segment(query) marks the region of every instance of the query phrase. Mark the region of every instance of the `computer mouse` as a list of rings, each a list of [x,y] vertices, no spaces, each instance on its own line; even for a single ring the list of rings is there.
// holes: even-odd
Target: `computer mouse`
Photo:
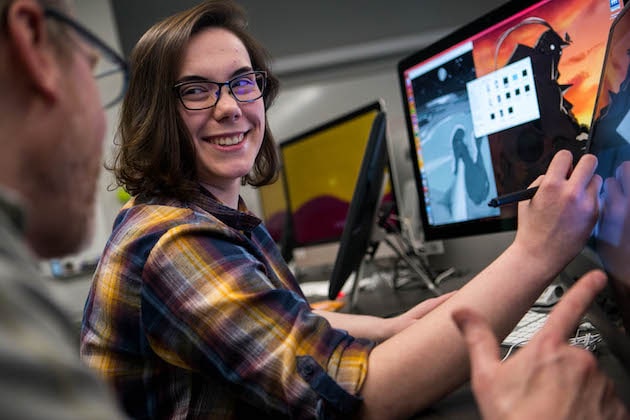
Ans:
[[[548,307],[556,304],[564,294],[566,290],[564,286],[559,284],[551,284],[546,288],[534,304],[534,306],[543,306]]]

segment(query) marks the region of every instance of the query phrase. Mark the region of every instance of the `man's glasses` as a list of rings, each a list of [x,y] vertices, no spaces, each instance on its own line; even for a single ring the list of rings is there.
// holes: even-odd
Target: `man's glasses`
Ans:
[[[98,55],[98,61],[93,71],[93,75],[97,83],[102,103],[104,108],[108,108],[119,102],[123,97],[127,87],[128,79],[128,67],[126,61],[99,38],[73,19],[66,15],[54,9],[47,8],[43,11],[45,16],[56,20],[71,27]]]
[[[267,75],[265,71],[255,71],[239,75],[226,82],[215,82],[204,79],[199,79],[188,81],[183,81],[176,84],[174,88],[181,102],[186,109],[193,110],[200,110],[210,108],[216,105],[220,97],[223,86],[227,86],[230,93],[236,101],[245,103],[255,101],[263,96]]]

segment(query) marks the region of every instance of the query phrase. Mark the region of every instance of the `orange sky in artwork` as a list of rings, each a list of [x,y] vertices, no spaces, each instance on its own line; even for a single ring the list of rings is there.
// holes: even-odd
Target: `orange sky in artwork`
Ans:
[[[609,2],[597,0],[562,0],[549,3],[523,15],[505,25],[495,28],[474,41],[474,58],[478,77],[488,73],[494,69],[494,58],[497,41],[504,32],[527,17],[535,17],[545,19],[563,38],[567,32],[572,41],[563,51],[559,66],[559,83],[573,85],[565,94],[565,98],[573,104],[573,112],[580,123],[590,125],[605,49],[606,41],[611,21],[610,16]],[[528,46],[533,46],[540,35],[549,28],[541,24],[530,24],[522,26],[515,30],[505,39],[500,48],[497,61],[499,67],[504,66],[518,42]]]

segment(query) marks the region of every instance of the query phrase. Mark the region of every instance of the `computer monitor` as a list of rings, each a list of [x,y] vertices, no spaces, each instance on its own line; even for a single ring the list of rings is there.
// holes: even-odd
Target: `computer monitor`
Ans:
[[[283,175],[289,214],[287,242],[283,245],[292,249],[322,244],[338,242],[341,238],[350,204],[373,121],[382,108],[380,101],[375,101],[282,142],[280,148],[283,165]],[[388,194],[384,199],[393,201],[393,188],[388,184]],[[284,249],[282,253],[289,256],[290,252]]]
[[[570,149],[577,160],[585,150],[609,27],[614,17],[622,7],[621,1],[581,0],[519,0],[509,2],[429,46],[401,60],[398,64],[398,72],[420,206],[421,223],[426,240],[444,239],[509,230],[516,228],[516,204],[495,209],[486,205],[491,198],[525,188],[545,171],[553,155],[560,149]]]
[[[379,112],[373,122],[361,166],[360,173],[353,192],[350,208],[345,222],[338,252],[333,268],[329,286],[329,299],[335,299],[338,295],[351,273],[357,271],[370,246],[382,195],[385,172],[387,165],[386,120],[384,112]],[[359,281],[358,277],[355,281]]]

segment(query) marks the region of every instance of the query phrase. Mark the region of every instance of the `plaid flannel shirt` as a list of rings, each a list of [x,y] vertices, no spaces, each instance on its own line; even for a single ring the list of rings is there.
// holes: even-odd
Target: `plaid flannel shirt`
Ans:
[[[127,412],[135,418],[306,418],[345,416],[357,409],[361,398],[356,395],[366,376],[368,355],[374,344],[368,340],[354,338],[344,331],[332,328],[326,320],[312,312],[300,288],[261,221],[248,211],[241,199],[238,211],[222,205],[203,188],[197,198],[186,204],[172,199],[132,200],[121,210],[94,277],[85,308],[81,337],[81,357],[87,364],[101,373],[111,384]]]

